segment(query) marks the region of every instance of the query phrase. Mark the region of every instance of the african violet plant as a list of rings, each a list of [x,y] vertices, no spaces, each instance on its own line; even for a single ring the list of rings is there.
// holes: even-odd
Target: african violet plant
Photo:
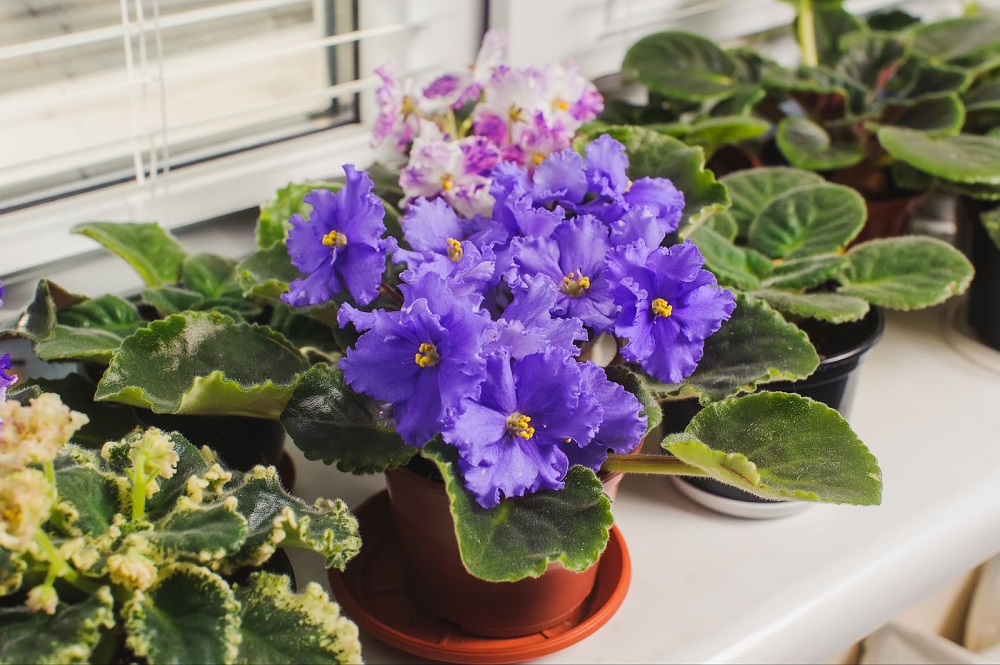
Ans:
[[[280,419],[305,455],[353,473],[378,473],[421,457],[433,462],[448,490],[463,562],[473,575],[498,582],[539,575],[555,560],[576,571],[592,565],[606,544],[612,515],[597,474],[617,470],[713,476],[767,497],[870,504],[879,502],[881,482],[876,461],[837,412],[803,397],[776,392],[734,397],[756,381],[807,376],[819,361],[806,336],[764,303],[719,287],[694,243],[670,241],[682,219],[686,194],[664,178],[628,177],[630,156],[612,136],[601,136],[574,150],[557,151],[534,165],[501,162],[489,173],[491,214],[465,217],[440,196],[406,203],[399,230],[386,224],[372,178],[348,165],[345,186],[337,193],[315,191],[304,198],[310,212],[263,222],[257,238],[288,236],[242,261],[244,285],[251,292],[277,294],[307,316],[336,323],[346,348],[338,362],[316,363],[303,375]],[[665,391],[687,389],[730,398],[708,406],[686,429],[663,442],[671,456],[633,454],[659,420],[661,411],[649,384]],[[636,150],[640,166],[687,154],[665,136],[659,152]],[[587,359],[600,337],[616,341],[618,359],[605,368]],[[696,193],[721,188],[689,163],[684,181]],[[728,333],[733,345],[708,346],[728,328],[755,331],[754,339]],[[556,526],[567,522],[582,525],[569,534]],[[474,554],[482,542],[492,543],[487,556]],[[531,532],[532,553],[518,546]]]
[[[961,132],[966,111],[961,97],[981,72],[997,67],[1000,44],[1000,23],[988,17],[967,17],[926,24],[899,11],[865,19],[847,12],[840,0],[784,0],[796,5],[795,33],[800,47],[799,63],[786,67],[749,48],[727,48],[699,35],[675,31],[659,33],[641,39],[628,50],[622,65],[623,75],[648,87],[648,105],[635,106],[623,101],[609,102],[605,122],[647,125],[705,148],[711,155],[725,146],[726,153],[710,163],[719,171],[756,165],[788,165],[819,172],[835,182],[850,185],[872,200],[909,190],[926,191],[929,173],[966,183],[992,181],[1000,171],[1000,160],[992,142]]]
[[[342,568],[361,546],[356,521],[341,501],[320,499],[310,506],[282,489],[273,467],[258,467],[245,474],[223,468],[206,447],[200,451],[179,434],[138,428],[120,440],[106,442],[99,452],[72,443],[87,417],[66,407],[55,394],[28,387],[0,404],[0,647],[0,662],[147,662],[152,663],[361,662],[357,629],[314,581],[298,594],[287,576],[266,569],[277,547],[309,549],[324,556],[327,566]],[[13,378],[0,370],[4,392]],[[9,355],[0,364],[9,369]]]

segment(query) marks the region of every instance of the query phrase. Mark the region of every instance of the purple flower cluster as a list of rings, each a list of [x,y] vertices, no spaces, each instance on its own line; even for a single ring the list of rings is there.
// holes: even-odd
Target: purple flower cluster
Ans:
[[[366,310],[344,303],[338,312],[341,325],[353,325],[361,335],[339,364],[346,381],[355,389],[383,402],[396,430],[407,444],[419,448],[438,435],[457,449],[463,483],[483,507],[542,489],[560,489],[569,467],[580,464],[597,471],[610,452],[627,453],[639,444],[646,425],[639,399],[608,378],[603,368],[579,357],[582,343],[604,332],[617,338],[622,356],[664,382],[677,383],[692,373],[701,357],[705,341],[734,310],[733,294],[719,287],[693,243],[663,245],[680,220],[684,196],[667,180],[654,178],[631,182],[626,173],[628,162],[621,144],[606,136],[590,144],[584,158],[571,150],[556,152],[531,169],[502,160],[489,173],[493,204],[489,215],[462,215],[442,197],[415,199],[402,220],[403,242],[379,239],[381,225],[366,177],[349,168],[348,186],[335,195],[306,198],[314,207],[311,222],[296,219],[287,243],[296,266],[318,266],[291,285],[293,304],[317,304],[345,286],[361,307],[369,303],[382,278],[374,263],[387,257],[402,265],[399,308]],[[345,246],[325,241],[346,234]],[[354,237],[363,249],[348,255]]]
[[[379,112],[374,126],[372,143],[376,146],[386,143],[410,159],[399,182],[405,194],[404,207],[420,198],[442,197],[463,216],[487,215],[492,205],[489,177],[493,167],[502,160],[532,169],[550,155],[568,148],[581,125],[597,116],[603,108],[603,99],[593,84],[577,73],[575,66],[515,67],[501,63],[506,45],[506,35],[496,30],[487,32],[475,63],[468,72],[443,74],[418,92],[411,81],[401,81],[389,66],[374,70],[382,83],[375,95]],[[472,102],[469,121],[458,127],[455,112]]]

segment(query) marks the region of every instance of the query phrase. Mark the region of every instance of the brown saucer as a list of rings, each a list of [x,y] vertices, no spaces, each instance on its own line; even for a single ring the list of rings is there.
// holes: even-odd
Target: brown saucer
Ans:
[[[331,589],[344,613],[362,629],[383,642],[410,654],[448,663],[492,664],[522,662],[561,650],[584,639],[606,623],[621,605],[627,592],[631,575],[631,564],[626,546],[617,527],[612,527],[607,547],[600,560],[594,591],[581,607],[578,614],[557,627],[535,634],[513,638],[487,638],[463,633],[456,624],[425,614],[411,602],[405,589],[400,548],[394,534],[387,490],[383,490],[360,505],[354,512],[359,522],[363,546],[359,555],[349,563],[344,573],[331,568],[328,573]]]

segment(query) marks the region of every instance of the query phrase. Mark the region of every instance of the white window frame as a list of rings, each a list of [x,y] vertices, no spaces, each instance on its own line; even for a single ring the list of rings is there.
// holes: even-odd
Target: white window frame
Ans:
[[[493,0],[489,6],[489,27],[506,30],[510,36],[509,57],[513,64],[576,61],[583,76],[593,79],[616,74],[629,46],[648,34],[668,29],[684,29],[708,35],[721,42],[735,42],[745,36],[789,25],[793,17],[792,6],[776,0]],[[959,0],[847,0],[845,5],[850,11],[863,14],[882,9],[898,8],[925,18],[939,18],[958,15],[963,4]]]
[[[169,229],[179,229],[239,211],[253,208],[289,182],[337,177],[346,163],[364,166],[385,155],[370,148],[370,129],[376,113],[373,94],[378,82],[371,71],[383,63],[394,62],[399,71],[425,73],[438,69],[463,67],[474,59],[483,32],[484,8],[480,0],[358,0],[359,29],[372,31],[372,37],[359,43],[360,122],[244,151],[170,171],[165,176],[113,185],[0,214],[0,246],[4,251],[0,271],[5,287],[47,276],[71,258],[95,252],[93,241],[68,232],[73,225],[88,221],[157,221]],[[389,29],[385,26],[403,26],[403,30]]]

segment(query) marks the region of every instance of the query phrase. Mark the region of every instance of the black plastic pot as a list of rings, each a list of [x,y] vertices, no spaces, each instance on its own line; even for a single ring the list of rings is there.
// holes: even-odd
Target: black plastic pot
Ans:
[[[1000,202],[974,199],[967,197],[958,197],[956,202],[957,244],[975,267],[975,275],[968,291],[966,312],[969,325],[980,340],[992,348],[1000,351],[1000,252],[987,233],[981,221],[981,214],[1000,206]]]
[[[806,379],[796,382],[782,381],[765,384],[761,390],[795,393],[826,404],[848,418],[852,405],[859,375],[856,371],[867,352],[878,342],[884,331],[884,315],[881,309],[872,307],[864,318],[856,322],[833,324],[816,320],[807,320],[798,324],[807,334],[820,356],[820,364],[816,371]],[[679,400],[669,400],[663,403],[664,432],[668,434],[683,431],[694,416],[702,408],[695,398]],[[718,496],[750,502],[774,503],[735,487],[709,478],[685,477],[678,479]]]

